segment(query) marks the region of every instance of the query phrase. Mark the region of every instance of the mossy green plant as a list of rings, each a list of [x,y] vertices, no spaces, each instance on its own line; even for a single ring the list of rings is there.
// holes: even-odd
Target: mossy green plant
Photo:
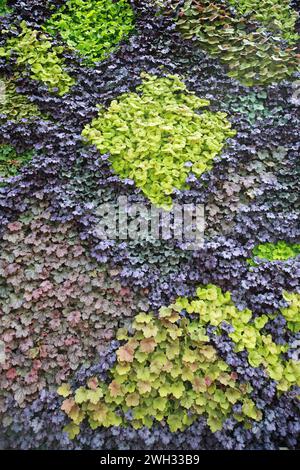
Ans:
[[[75,49],[91,63],[103,60],[111,52],[116,48],[119,42],[127,37],[134,29],[134,14],[129,2],[126,0],[92,0],[88,1],[82,0],[68,0],[61,8],[52,15],[45,25],[45,30],[54,36],[58,31],[61,36],[66,42],[68,46]]]
[[[36,30],[31,30],[24,20],[21,24],[21,31],[19,36],[7,40],[5,47],[0,48],[0,57],[5,57],[9,58],[12,54],[16,56],[16,64],[20,67],[21,73],[25,66],[29,66],[31,72],[30,77],[46,84],[51,92],[58,92],[59,95],[65,95],[76,82],[65,70],[64,60],[60,56],[63,51],[63,47],[53,46],[49,36]]]
[[[113,168],[120,177],[132,179],[154,205],[169,209],[172,204],[172,195],[174,188],[181,189],[187,188],[186,179],[190,172],[198,176],[212,168],[214,158],[221,153],[227,138],[235,136],[235,132],[226,118],[226,114],[221,112],[199,111],[209,105],[209,101],[198,97],[193,93],[188,91],[185,85],[178,76],[169,76],[162,78],[142,73],[143,83],[133,92],[124,94],[112,101],[108,109],[99,107],[99,116],[85,127],[82,134],[88,142],[95,145],[102,154],[109,153]]]

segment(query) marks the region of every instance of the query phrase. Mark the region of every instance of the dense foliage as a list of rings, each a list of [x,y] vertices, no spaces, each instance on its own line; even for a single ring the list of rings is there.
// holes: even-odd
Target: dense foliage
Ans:
[[[261,244],[255,247],[253,251],[253,255],[264,260],[274,261],[275,260],[286,260],[290,258],[298,256],[300,253],[300,244],[287,244],[284,240],[276,243],[269,243]]]
[[[179,18],[177,22],[179,29],[186,38],[195,38],[204,49],[208,50],[211,55],[217,57],[229,67],[228,75],[239,80],[246,85],[250,86],[256,84],[266,84],[285,78],[293,73],[299,65],[299,59],[296,53],[296,47],[285,47],[282,42],[281,33],[277,36],[270,36],[262,26],[257,27],[256,23],[246,22],[244,16],[233,15],[228,7],[221,2],[202,1],[203,5],[196,0],[190,0],[185,3],[179,14]],[[281,31],[284,38],[292,39],[297,38],[296,34],[289,35],[290,30],[294,31],[296,13],[286,26],[287,31]],[[262,20],[262,24],[271,22],[258,13],[254,18]],[[238,12],[247,13],[249,10],[241,8],[239,1]],[[264,5],[260,2],[262,9]]]
[[[295,27],[298,17],[297,12],[290,8],[290,0],[229,0],[229,3],[233,6],[242,14],[248,14],[252,18],[258,21],[267,27],[271,31],[279,32],[288,42],[293,42],[300,38],[295,31]]]
[[[6,0],[0,0],[0,15],[1,15],[8,12],[9,10],[6,4]]]
[[[117,0],[0,0],[0,325],[0,446],[4,448],[39,449],[258,449],[297,448],[299,441],[300,250],[299,203],[299,18],[296,1]],[[203,204],[205,215],[204,244],[187,251],[183,240],[169,236],[133,238],[122,233],[113,239],[103,239],[98,228],[103,216],[101,206],[109,204],[108,216],[119,210],[119,196],[127,198],[126,214],[129,224],[135,219],[129,205],[140,204],[144,209],[161,208],[166,217],[171,208],[186,204]],[[165,231],[167,218],[160,218],[159,229]]]
[[[9,77],[3,76],[1,79],[3,94],[3,96],[0,102],[0,120],[9,119],[13,121],[19,121],[23,119],[33,119],[37,117],[41,116],[39,109],[34,103],[30,102],[26,96],[18,93],[17,94],[16,87],[18,76],[13,76]]]
[[[101,60],[107,56],[119,42],[133,30],[134,24],[134,14],[127,0],[120,0],[116,1],[110,0],[92,0],[88,1],[80,0],[68,0],[59,11],[53,14],[46,24],[46,30],[53,34],[58,31],[62,37],[70,47],[75,47],[85,57],[93,62]]]
[[[205,111],[199,115],[196,111],[209,105],[209,101],[198,98],[194,95],[188,93],[185,86],[177,76],[168,76],[162,79],[155,76],[146,75],[141,86],[136,88],[137,93],[123,94],[118,101],[112,101],[107,113],[101,110],[98,117],[89,125],[85,127],[83,134],[102,154],[109,153],[112,160],[114,170],[124,179],[129,178],[135,181],[136,186],[141,188],[150,201],[158,206],[163,205],[167,206],[172,204],[171,194],[174,188],[183,189],[188,175],[191,171],[198,176],[211,168],[213,159],[222,149],[226,137],[232,137],[236,133],[230,130],[230,125],[224,113],[213,113]]]
[[[11,39],[6,42],[5,48],[0,49],[0,57],[9,57],[16,54],[16,64],[21,67],[25,65],[29,67],[31,72],[30,78],[40,80],[46,84],[51,91],[58,91],[60,95],[67,93],[70,87],[74,84],[74,80],[63,70],[63,61],[58,57],[63,51],[63,47],[53,47],[47,36],[27,27],[26,22],[21,22],[21,33],[17,36]]]
[[[32,152],[26,152],[19,154],[16,152],[14,148],[8,145],[0,145],[0,178],[5,177],[15,176],[18,172],[19,168],[30,161],[32,156]]]

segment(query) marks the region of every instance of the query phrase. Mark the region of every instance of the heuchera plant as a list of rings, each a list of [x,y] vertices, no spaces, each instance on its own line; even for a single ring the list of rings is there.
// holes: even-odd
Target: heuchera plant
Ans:
[[[259,260],[275,261],[277,260],[282,261],[298,256],[300,253],[300,244],[292,244],[288,243],[282,240],[275,243],[270,243],[260,244],[255,247],[252,252],[254,259],[248,261],[250,264],[255,265],[255,257]]]
[[[4,15],[10,11],[10,9],[8,8],[6,0],[0,0],[0,16]]]
[[[9,8],[7,7],[6,0],[0,0],[0,16],[5,14],[5,13],[9,12]]]
[[[10,145],[19,155],[32,148],[35,156],[0,188],[0,321],[5,351],[0,347],[0,425],[1,447],[12,449],[259,449],[298,448],[299,437],[299,256],[270,261],[255,257],[255,267],[247,263],[254,247],[278,240],[285,240],[287,244],[299,244],[299,113],[296,68],[298,61],[291,38],[293,17],[300,1],[292,0],[289,4],[291,16],[287,17],[286,2],[274,2],[274,24],[269,22],[271,2],[264,0],[250,13],[252,1],[242,0],[234,8],[229,1],[193,2],[199,9],[194,17],[189,17],[182,35],[176,29],[176,21],[188,19],[181,15],[182,1],[130,0],[135,22],[134,34],[127,34],[97,63],[61,37],[57,27],[49,39],[53,47],[64,46],[58,54],[63,70],[76,79],[76,86],[61,96],[40,80],[32,79],[30,63],[17,66],[18,53],[12,52],[0,58],[0,125],[1,145]],[[138,87],[141,83],[141,72],[158,77],[179,76],[194,97],[207,100],[212,115],[224,110],[236,134],[218,154],[209,170],[197,175],[189,170],[185,185],[162,198],[171,197],[174,204],[205,204],[205,241],[201,250],[184,250],[179,240],[101,240],[96,230],[99,219],[96,208],[109,201],[117,210],[119,194],[150,207],[143,192],[130,178],[121,178],[113,168],[113,156],[83,142],[82,131],[97,115],[97,103],[101,104],[101,119],[107,113],[111,104],[128,95],[144,97]],[[131,327],[135,316],[151,307],[151,319],[160,331],[166,332],[161,306],[178,303],[179,319],[174,323],[183,332],[184,319],[204,329],[203,351],[208,345],[216,356],[216,362],[206,359],[207,370],[225,363],[237,389],[244,385],[252,390],[226,410],[222,394],[209,401],[211,407],[215,406],[223,428],[212,433],[208,413],[193,414],[194,423],[185,425],[191,414],[174,395],[178,378],[171,382],[172,393],[167,394],[172,406],[178,406],[180,422],[169,418],[168,404],[163,411],[164,417],[138,429],[132,426],[135,405],[121,397],[122,403],[114,408],[114,416],[123,420],[120,426],[91,428],[86,418],[80,425],[80,431],[72,441],[63,430],[69,419],[61,407],[64,398],[55,392],[61,383],[70,385],[70,400],[79,388],[91,391],[96,379],[105,392],[98,402],[105,405],[106,391],[113,380],[112,371],[120,362],[117,352],[142,331]],[[0,18],[1,26],[0,47],[6,50],[6,43],[13,39],[17,43],[23,21],[40,36],[51,15],[66,13],[64,0],[12,0],[7,2],[13,10]],[[65,22],[78,32],[86,18],[76,25],[75,9]],[[179,90],[171,94],[177,107],[190,92]],[[220,383],[219,378],[210,385],[225,393],[233,387]],[[225,302],[221,293],[209,283],[231,293],[233,301]],[[261,414],[260,421],[244,415],[244,410]],[[193,119],[209,109],[201,106],[193,111]],[[186,390],[193,391],[191,381],[180,379]],[[254,403],[254,408],[242,409],[247,398]],[[198,285],[205,286],[200,298],[194,293]],[[70,434],[78,432],[78,424],[69,425]],[[98,28],[93,18],[90,25],[93,35]],[[86,400],[77,407],[96,406]],[[119,337],[129,338],[116,340],[116,331],[125,328]],[[170,431],[175,425],[185,426],[184,430]],[[142,370],[143,365],[134,358],[133,363]],[[247,5],[247,14],[240,13],[243,4]],[[141,147],[147,146],[147,139],[140,139]],[[134,131],[141,129],[135,118]],[[169,12],[171,3],[179,8]],[[173,367],[179,356],[169,361]],[[128,133],[129,144],[135,137]],[[250,89],[244,85],[262,85]],[[189,335],[186,345],[194,342]]]
[[[300,331],[300,294],[288,292],[284,292],[283,295],[284,299],[288,302],[289,306],[285,308],[281,308],[281,313],[285,318],[287,322],[287,326],[291,331],[296,333]]]
[[[6,397],[12,386],[14,399],[21,406],[35,398],[40,390],[46,387],[52,387],[69,378],[82,362],[87,366],[95,361],[99,353],[114,336],[114,331],[126,324],[126,319],[134,317],[141,307],[141,295],[139,295],[135,306],[135,294],[128,288],[124,288],[111,277],[108,267],[95,262],[80,241],[76,228],[73,224],[50,222],[51,214],[40,200],[39,205],[33,206],[16,221],[8,224],[8,229],[1,242],[0,265],[0,313],[1,321],[0,334],[6,350],[5,360],[0,366],[2,371],[0,380],[1,396]]]
[[[32,158],[33,152],[29,151],[21,153],[17,153],[13,147],[9,145],[0,145],[0,178],[5,178],[13,176],[17,174],[21,166],[29,162]]]
[[[259,421],[263,416],[250,398],[251,386],[237,382],[238,375],[230,370],[227,363],[218,358],[217,352],[209,343],[206,328],[208,324],[225,329],[225,323],[230,327],[228,336],[236,343],[236,351],[247,350],[249,363],[254,367],[263,366],[272,379],[278,381],[277,390],[286,390],[295,384],[300,385],[300,363],[292,360],[285,361],[279,356],[288,349],[288,345],[276,345],[270,336],[260,332],[268,321],[268,316],[263,315],[252,320],[252,312],[248,310],[239,311],[234,305],[229,292],[223,293],[219,287],[212,285],[197,288],[197,296],[193,301],[186,298],[180,298],[168,307],[161,307],[158,318],[150,314],[140,313],[133,322],[134,335],[129,338],[126,329],[119,330],[117,338],[128,341],[117,350],[117,363],[111,371],[111,381],[109,385],[98,381],[97,377],[90,378],[86,387],[79,387],[73,397],[69,383],[58,388],[58,393],[65,397],[62,408],[73,421],[65,429],[72,438],[79,432],[79,424],[87,417],[92,428],[125,424],[129,410],[132,410],[131,424],[137,428],[144,426],[151,427],[155,420],[168,422],[171,431],[182,430],[193,422],[199,414],[207,414],[209,427],[214,432],[222,428],[223,422],[235,403],[242,402],[241,415],[234,415],[240,422],[248,417]],[[286,309],[285,316],[294,319],[294,315],[299,316],[298,304]],[[217,327],[214,334],[222,333]],[[122,410],[124,416],[115,411]]]
[[[64,60],[60,58],[61,53],[63,52],[64,48],[60,46],[53,46],[48,35],[35,30],[30,29],[24,20],[21,24],[21,34],[16,38],[8,39],[4,48],[0,48],[0,57],[5,57],[9,58],[12,54],[16,54],[16,63],[20,68],[29,66],[30,70],[30,76],[32,79],[39,80],[48,85],[50,91],[54,92],[57,91],[59,95],[63,95],[69,91],[70,87],[75,84],[75,80],[65,71]]]
[[[136,316],[133,325],[134,334],[129,338],[125,329],[119,331],[118,339],[128,341],[117,350],[117,362],[111,371],[111,383],[98,382],[97,377],[90,377],[86,387],[79,387],[73,397],[69,384],[64,384],[58,389],[58,393],[65,397],[62,408],[73,421],[65,429],[73,438],[79,431],[79,424],[87,417],[92,428],[126,424],[129,410],[132,412],[130,421],[134,428],[145,426],[151,428],[155,421],[166,422],[172,432],[183,430],[195,420],[198,415],[205,414],[208,418],[207,422],[213,432],[222,428],[223,422],[232,411],[232,406],[239,401],[242,405],[242,412],[236,416],[241,421],[251,419],[260,420],[262,416],[249,396],[252,389],[249,384],[237,382],[237,376],[224,361],[219,358],[216,350],[212,347],[200,318],[181,317],[178,311],[171,306],[161,308],[157,319],[151,314],[142,313]],[[122,410],[122,415],[115,411]]]
[[[172,195],[174,188],[181,189],[187,188],[186,179],[190,172],[198,176],[211,168],[215,157],[220,153],[225,143],[226,138],[234,136],[235,132],[226,118],[226,114],[220,112],[214,113],[206,110],[200,113],[200,109],[209,105],[208,100],[198,98],[194,93],[189,92],[178,76],[168,76],[164,78],[142,74],[143,84],[138,86],[135,93],[122,94],[119,99],[112,101],[108,109],[100,108],[99,115],[91,124],[86,126],[82,134],[90,143],[94,144],[102,154],[109,153],[114,170],[123,178],[130,178],[155,205],[169,207],[172,203]]]
[[[299,40],[299,36],[295,31],[296,22],[300,15],[295,10],[291,8],[291,4],[290,0],[228,0],[230,4],[234,6],[239,13],[250,15],[250,17],[262,23],[269,30],[281,33],[282,37],[291,43],[293,43]]]
[[[233,16],[226,4],[219,2],[188,0],[180,11],[177,22],[178,27],[185,38],[195,38],[204,49],[227,65],[229,70],[227,75],[241,81],[244,85],[249,86],[267,84],[287,78],[294,73],[299,65],[299,58],[295,47],[284,48],[281,43],[281,38],[268,35],[267,31],[262,28],[257,28],[254,23],[249,32],[250,22],[246,22],[241,16]]]
[[[88,1],[82,0],[68,0],[58,11],[54,13],[46,23],[45,28],[50,34],[60,33],[61,37],[65,40],[69,47],[75,48],[81,54],[91,63],[103,60],[117,45],[121,40],[127,37],[129,33],[133,31],[134,27],[134,14],[129,2],[126,0],[92,0]]]
[[[35,104],[29,101],[27,96],[16,92],[16,79],[19,77],[17,76],[6,77],[6,76],[1,77],[0,80],[2,83],[3,92],[3,96],[0,102],[0,122],[9,119],[13,121],[19,122],[23,119],[33,119],[42,116],[41,112]]]

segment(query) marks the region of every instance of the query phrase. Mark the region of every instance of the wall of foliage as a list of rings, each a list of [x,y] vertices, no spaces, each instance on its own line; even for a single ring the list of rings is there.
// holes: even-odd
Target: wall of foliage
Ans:
[[[300,338],[299,111],[299,1],[279,0],[0,0],[0,332],[0,447],[11,449],[271,449],[299,447]],[[205,208],[205,239],[201,249],[185,250],[179,239],[102,240],[97,229],[100,204],[108,203],[117,208],[120,195],[132,202],[169,210],[175,204],[202,203]]]

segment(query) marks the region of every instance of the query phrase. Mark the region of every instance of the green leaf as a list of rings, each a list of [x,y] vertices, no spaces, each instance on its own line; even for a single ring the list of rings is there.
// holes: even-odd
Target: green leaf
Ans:
[[[64,383],[57,389],[57,393],[65,398],[69,396],[71,393],[71,389],[70,384],[66,383]]]

